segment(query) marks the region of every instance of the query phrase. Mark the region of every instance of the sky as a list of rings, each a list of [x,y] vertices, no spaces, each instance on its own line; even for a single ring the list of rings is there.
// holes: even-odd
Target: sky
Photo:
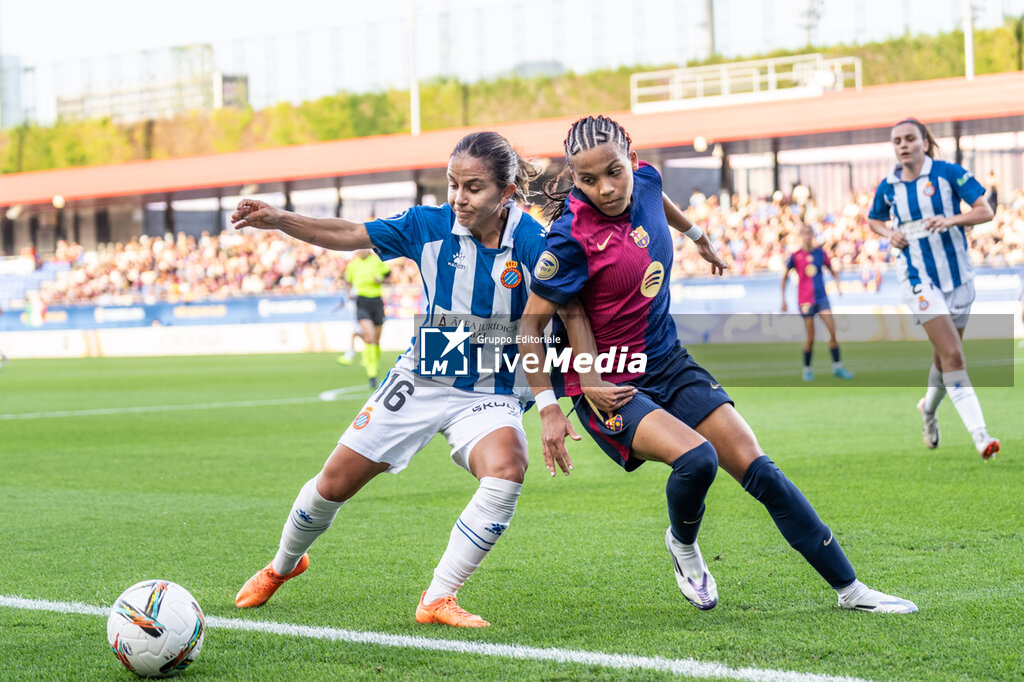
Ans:
[[[285,2],[217,0],[176,0],[172,3],[156,3],[134,0],[0,0],[0,49],[6,54],[16,54],[28,63],[48,63],[85,57],[204,42],[212,42],[322,27],[352,20],[398,16],[408,12],[408,0],[374,0],[370,3],[347,0],[289,0]],[[343,6],[345,19],[338,15]]]
[[[224,41],[279,32],[307,30],[371,19],[384,19],[408,15],[410,0],[375,0],[365,3],[351,0],[228,1],[218,0],[177,0],[173,3],[147,3],[134,0],[0,0],[0,51],[19,55],[29,63],[44,63],[97,55],[194,43]],[[840,25],[827,29],[832,33],[845,32],[852,38],[856,25],[846,21],[845,8],[863,3],[864,24],[876,26],[903,22],[902,11],[909,8],[925,28],[935,25],[931,15],[940,21],[961,11],[962,0],[818,0],[824,24],[830,24],[833,17]],[[715,0],[719,13],[740,18],[735,42],[752,42],[744,37],[765,31],[760,0]],[[1001,15],[1024,15],[1024,0],[973,0],[981,24],[999,23]],[[798,16],[808,5],[808,0],[773,0],[772,17]],[[455,9],[483,5],[483,0],[416,0],[421,11],[444,6]],[[691,3],[694,10],[703,10],[703,1]],[[757,12],[745,13],[741,8],[757,6]]]
[[[133,80],[157,61],[143,63],[142,52],[200,43],[211,44],[216,70],[249,76],[251,104],[259,108],[276,101],[302,101],[340,90],[361,91],[407,86],[411,74],[407,26],[412,0],[307,0],[269,1],[175,0],[172,4],[133,0],[0,0],[0,54],[16,56],[31,73],[22,96],[38,121],[45,122],[53,113],[55,94],[76,94],[90,85]],[[468,82],[493,76],[529,62],[557,63],[576,72],[635,64],[680,64],[707,54],[706,0],[417,0],[416,68],[420,77],[446,72]],[[815,44],[867,42],[896,34],[945,32],[960,25],[966,0],[715,0],[715,48],[733,58],[780,48],[800,49],[810,37]],[[1024,16],[1024,0],[973,0],[978,28],[999,25],[1004,15]],[[810,6],[820,17],[809,34],[806,18]]]

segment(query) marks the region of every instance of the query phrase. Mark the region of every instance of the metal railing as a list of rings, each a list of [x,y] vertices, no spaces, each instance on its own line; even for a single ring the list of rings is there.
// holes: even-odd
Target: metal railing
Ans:
[[[862,71],[860,57],[827,58],[820,53],[799,56],[728,63],[716,65],[639,73],[631,75],[631,108],[634,113],[645,113],[755,101],[820,95],[826,91],[862,87]]]

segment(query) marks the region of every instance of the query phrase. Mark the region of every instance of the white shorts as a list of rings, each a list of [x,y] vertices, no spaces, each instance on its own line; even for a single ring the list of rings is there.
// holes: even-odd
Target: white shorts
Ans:
[[[379,388],[374,392],[338,442],[372,461],[389,464],[388,472],[396,474],[407,467],[412,458],[438,433],[444,434],[451,448],[451,459],[460,467],[469,470],[468,457],[476,443],[485,436],[500,428],[514,428],[525,436],[522,424],[522,407],[517,397],[511,395],[489,394],[461,390],[419,377],[404,369],[392,368]]]
[[[940,316],[949,315],[957,329],[966,328],[975,294],[973,280],[964,283],[949,292],[942,292],[939,287],[929,282],[924,282],[918,285],[911,285],[909,280],[902,280],[900,285],[903,300],[910,308],[918,324],[923,324]]]

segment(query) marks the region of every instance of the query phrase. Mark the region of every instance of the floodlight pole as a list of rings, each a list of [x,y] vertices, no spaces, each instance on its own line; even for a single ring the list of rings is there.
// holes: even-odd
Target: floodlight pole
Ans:
[[[416,64],[416,0],[409,0],[409,32],[410,106],[411,134],[415,136],[420,134],[420,109],[418,80]]]
[[[967,80],[974,80],[974,74],[973,19],[973,13],[972,0],[963,0],[964,24],[964,41],[965,63],[965,76]]]

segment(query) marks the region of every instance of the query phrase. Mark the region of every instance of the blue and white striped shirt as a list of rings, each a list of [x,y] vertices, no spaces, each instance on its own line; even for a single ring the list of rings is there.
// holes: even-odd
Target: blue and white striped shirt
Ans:
[[[955,226],[939,232],[926,231],[918,221],[935,216],[954,216],[960,214],[960,200],[970,205],[985,194],[985,190],[972,174],[958,164],[926,157],[920,175],[914,180],[905,183],[901,178],[902,167],[898,165],[879,185],[868,218],[882,221],[895,220],[897,229],[904,233],[909,244],[900,255],[900,277],[909,281],[913,285],[930,282],[946,293],[974,278],[974,272],[963,227]]]
[[[500,245],[496,248],[484,247],[466,227],[458,223],[451,207],[446,204],[438,206],[417,206],[390,218],[368,222],[366,228],[378,254],[386,260],[401,256],[412,259],[419,268],[426,300],[424,317],[420,323],[427,326],[458,327],[461,320],[469,331],[484,331],[489,339],[508,338],[511,342],[500,347],[510,356],[515,356],[518,323],[529,295],[533,269],[545,247],[544,229],[539,223],[516,207],[511,205]],[[481,370],[475,365],[479,347],[489,362],[493,358],[494,348],[474,343],[471,336],[469,375],[456,377],[430,376],[432,380],[469,391],[518,395],[525,403],[533,400],[526,381],[502,365],[497,372]],[[419,333],[418,328],[412,345],[397,361],[396,366],[418,373],[417,365]]]

